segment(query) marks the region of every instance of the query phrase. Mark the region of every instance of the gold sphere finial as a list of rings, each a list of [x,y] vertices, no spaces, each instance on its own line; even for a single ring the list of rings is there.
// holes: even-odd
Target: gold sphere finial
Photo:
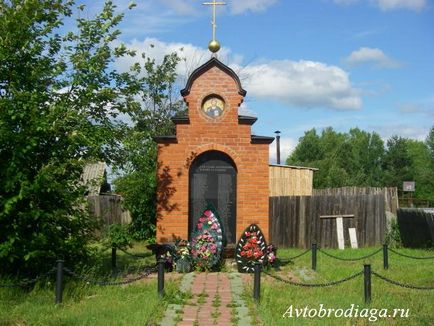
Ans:
[[[211,42],[210,40],[208,47],[211,52],[214,53],[218,52],[220,48],[220,43],[216,40],[212,40]]]

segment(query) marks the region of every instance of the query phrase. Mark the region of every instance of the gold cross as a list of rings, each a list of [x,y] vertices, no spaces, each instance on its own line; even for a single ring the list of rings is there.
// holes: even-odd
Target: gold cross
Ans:
[[[205,5],[212,5],[213,7],[213,19],[211,23],[213,28],[213,41],[215,41],[216,27],[217,27],[216,22],[216,6],[219,5],[226,5],[226,3],[224,2],[216,2],[216,0],[213,0],[213,2],[206,2],[202,4]]]

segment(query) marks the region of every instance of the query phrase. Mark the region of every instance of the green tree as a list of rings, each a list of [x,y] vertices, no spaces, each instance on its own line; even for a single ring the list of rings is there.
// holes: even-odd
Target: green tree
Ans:
[[[87,244],[93,233],[94,224],[82,205],[84,190],[79,180],[83,165],[88,161],[101,160],[108,162],[116,158],[119,147],[119,138],[123,133],[123,125],[116,120],[117,115],[130,107],[135,107],[134,95],[140,85],[136,81],[137,70],[119,74],[112,66],[117,57],[134,54],[122,45],[115,47],[114,42],[120,33],[116,28],[123,16],[115,14],[115,7],[110,0],[106,2],[101,12],[92,19],[77,18],[75,32],[60,35],[62,22],[72,15],[73,2],[57,0],[0,1],[0,230],[0,271],[14,273],[37,273],[51,267],[56,258],[64,258],[70,263],[84,260],[88,253]]]
[[[434,165],[434,126],[432,126],[426,140],[426,145],[428,146],[431,156],[431,158]]]
[[[290,165],[299,165],[308,164],[305,166],[316,167],[308,165],[313,163],[319,161],[324,158],[324,149],[321,147],[320,138],[317,134],[315,128],[312,129],[305,132],[303,137],[300,138],[298,144],[291,155],[287,158],[286,163]]]
[[[434,168],[430,150],[426,143],[420,141],[407,139],[407,145],[408,151],[412,159],[412,168],[415,184],[416,184],[414,196],[417,198],[428,200],[434,202]]]
[[[347,165],[347,169],[354,172],[351,172],[352,178],[349,183],[360,186],[381,186],[382,168],[382,163],[385,151],[383,142],[380,136],[376,132],[369,133],[358,128],[354,128],[349,131],[347,142],[352,152],[346,154],[348,158]]]
[[[413,161],[411,154],[408,147],[408,143],[406,139],[398,136],[392,136],[387,142],[387,149],[384,158],[384,171],[383,182],[386,187],[397,187],[401,190],[403,181],[410,181],[414,180]]]
[[[132,214],[132,223],[130,229],[136,239],[142,239],[155,237],[156,210],[157,160],[157,147],[153,137],[160,135],[171,135],[175,133],[174,126],[171,119],[174,115],[179,114],[185,110],[184,104],[173,92],[176,79],[175,69],[180,59],[177,54],[170,54],[165,56],[161,63],[157,64],[153,59],[147,58],[142,68],[144,76],[141,80],[141,88],[139,94],[143,104],[130,112],[132,122],[128,129],[124,142],[124,158],[116,168],[120,175],[115,181],[116,191],[122,193],[125,205]]]
[[[319,137],[314,129],[306,132],[304,136],[300,138],[299,143],[287,160],[288,164],[308,166],[320,169],[315,173],[314,180],[314,187],[319,188],[349,186],[376,186],[381,184],[381,168],[384,151],[384,145],[378,134],[374,133],[370,134],[357,128],[352,129],[347,133],[339,133],[330,128],[325,128]]]

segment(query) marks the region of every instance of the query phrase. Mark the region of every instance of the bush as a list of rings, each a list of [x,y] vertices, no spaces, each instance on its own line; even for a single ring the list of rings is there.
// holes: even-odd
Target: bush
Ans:
[[[388,246],[394,248],[398,248],[402,247],[402,244],[400,232],[398,223],[396,219],[392,219],[388,229],[385,236],[385,241]]]
[[[109,226],[104,238],[104,243],[106,247],[113,248],[124,249],[132,247],[132,238],[128,230],[128,225],[118,224],[113,224]]]

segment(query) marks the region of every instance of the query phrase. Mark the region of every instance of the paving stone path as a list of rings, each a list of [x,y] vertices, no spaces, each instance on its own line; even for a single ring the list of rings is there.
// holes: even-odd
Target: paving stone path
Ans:
[[[171,326],[175,325],[180,326],[237,325],[238,326],[251,325],[251,319],[249,315],[249,311],[245,301],[241,296],[243,289],[242,279],[238,273],[190,273],[184,275],[181,284],[181,291],[191,293],[192,297],[188,300],[184,306],[172,304],[168,306],[164,317],[160,324],[162,326]]]

